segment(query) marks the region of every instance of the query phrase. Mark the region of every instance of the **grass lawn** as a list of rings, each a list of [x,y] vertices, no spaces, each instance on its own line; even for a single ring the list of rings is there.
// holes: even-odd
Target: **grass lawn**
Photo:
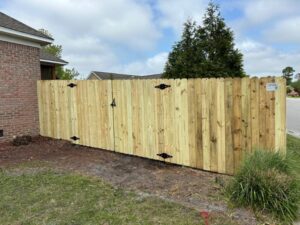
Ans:
[[[72,174],[64,172],[56,172],[38,163],[31,163],[0,170],[0,225],[18,225],[49,224],[54,225],[58,224],[63,225],[95,225],[99,224],[103,225],[136,224],[183,224],[204,224],[200,216],[198,211],[185,207],[179,204],[153,197],[140,195],[115,188],[108,184],[98,179],[77,174]],[[237,225],[228,216],[221,214],[216,214],[212,216],[211,224],[226,225]]]
[[[20,175],[20,170],[6,170],[0,172],[0,224],[5,225],[20,224],[24,225],[35,224],[92,224],[180,224],[202,224],[199,213],[195,211],[176,204],[161,200],[156,198],[139,196],[135,194],[116,189],[107,184],[92,178],[79,175],[59,173],[51,171],[27,172],[23,167],[23,171]]]
[[[56,172],[45,166],[33,163],[27,165],[21,165],[0,170],[0,225],[6,225],[53,224],[92,225],[103,224],[107,225],[116,224],[165,224],[204,224],[197,211],[189,208],[184,207],[178,204],[157,198],[144,196],[118,189],[98,179],[76,174],[64,172]],[[294,154],[295,159],[300,163],[300,139],[288,135],[288,154]],[[214,216],[210,224],[229,225],[236,224],[227,216],[220,214]]]
[[[292,157],[295,161],[296,163],[294,164],[299,165],[299,166],[294,169],[298,170],[296,171],[300,179],[300,139],[290,135],[287,135],[287,153],[292,155]]]
[[[292,152],[299,157],[300,157],[300,139],[295,137],[291,135],[287,135],[287,148],[289,152]]]

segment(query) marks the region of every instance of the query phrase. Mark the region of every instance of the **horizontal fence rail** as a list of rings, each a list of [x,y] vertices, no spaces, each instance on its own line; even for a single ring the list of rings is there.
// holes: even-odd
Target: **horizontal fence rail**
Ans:
[[[126,80],[118,80],[58,81],[38,81],[39,116],[40,120],[40,135],[60,139],[70,140],[77,144],[109,150],[139,156],[202,169],[219,173],[234,174],[245,154],[251,152],[257,148],[285,153],[286,145],[285,123],[286,108],[286,96],[285,79],[277,77],[267,78],[184,79]]]

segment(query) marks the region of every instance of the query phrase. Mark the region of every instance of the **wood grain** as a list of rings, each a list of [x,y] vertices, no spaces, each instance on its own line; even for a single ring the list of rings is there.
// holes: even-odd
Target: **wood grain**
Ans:
[[[245,154],[250,153],[257,148],[274,151],[286,152],[286,120],[285,79],[272,78],[182,79],[125,80],[81,81],[38,81],[37,85],[39,109],[40,135],[69,141],[73,135],[80,139],[71,141],[74,143],[157,160],[164,160],[156,154],[165,153],[172,156],[164,161],[168,162],[226,174],[234,174]],[[275,82],[279,86],[277,91],[266,91],[266,85]],[[166,84],[171,86],[163,90],[154,87],[160,84]],[[71,83],[77,84],[74,88],[67,87]],[[116,106],[112,108],[111,103],[114,98]]]

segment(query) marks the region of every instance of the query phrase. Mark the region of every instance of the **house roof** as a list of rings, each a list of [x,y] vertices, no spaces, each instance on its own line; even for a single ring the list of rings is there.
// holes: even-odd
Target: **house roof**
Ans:
[[[149,75],[139,76],[142,77],[142,79],[158,79],[162,78],[162,74],[150,74],[152,75]]]
[[[28,39],[34,39],[38,40],[42,42],[47,42],[47,40],[50,44],[53,40],[54,39],[33,28],[9,16],[1,12],[0,13],[0,32],[2,32],[7,33],[11,35],[22,36],[25,34]]]
[[[57,57],[51,54],[50,54],[43,49],[41,49],[40,54],[40,61],[44,63],[47,63],[61,65],[65,65],[69,63],[65,61],[60,58]]]
[[[161,78],[162,74],[142,75],[144,76],[138,75],[122,74],[116,73],[104,72],[96,71],[92,71],[89,77],[93,75],[94,75],[99,78],[97,79],[106,80],[110,80],[135,79],[157,79]]]

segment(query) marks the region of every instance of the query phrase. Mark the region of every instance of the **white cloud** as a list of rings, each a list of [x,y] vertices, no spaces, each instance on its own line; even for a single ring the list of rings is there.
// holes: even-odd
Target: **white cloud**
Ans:
[[[169,40],[178,39],[185,21],[190,18],[199,22],[201,21],[209,0],[88,0],[84,1],[78,0],[53,0],[49,1],[31,0],[7,0],[1,6],[1,11],[35,28],[44,28],[50,31],[55,39],[55,43],[63,46],[63,58],[70,62],[69,67],[75,67],[81,74],[86,75],[93,70],[138,74],[162,73],[168,54],[164,51],[174,43],[169,43]],[[233,14],[234,19],[225,21],[232,26],[238,41],[238,46],[244,54],[246,73],[258,75],[280,74],[283,67],[290,65],[298,71],[297,65],[300,60],[300,52],[292,52],[277,50],[272,46],[273,42],[290,43],[300,43],[300,32],[296,32],[300,24],[299,14],[300,0],[232,0],[221,4],[221,11]],[[250,33],[255,40],[248,39],[245,35]],[[169,28],[175,33],[166,32]],[[167,33],[168,36],[162,37],[162,33]]]
[[[271,42],[278,42],[287,43],[285,42],[292,43],[300,43],[300,34],[299,30],[300,26],[300,17],[298,16],[299,17],[294,17],[288,18],[278,22],[272,27],[264,32],[265,37]]]
[[[64,45],[63,58],[69,62],[68,67],[72,68],[73,67],[79,70],[84,77],[91,71],[96,70],[101,70],[108,71],[117,64],[119,64],[119,60],[117,56],[109,47],[102,43],[97,40],[83,39],[71,41]]]
[[[196,22],[201,21],[208,3],[208,0],[171,0],[173,1],[165,0],[157,0],[156,7],[159,11],[161,15],[160,22],[161,26],[169,28],[171,28],[178,34],[179,34],[183,27],[183,23],[188,19],[192,19],[198,21]]]
[[[299,1],[291,0],[268,0],[260,1],[262,0],[257,0],[255,1],[249,1],[246,7],[245,6],[245,11],[246,17],[250,19],[253,23],[259,23],[267,21],[275,17],[277,17],[283,15],[289,14],[296,11],[296,8],[290,6],[296,3],[297,5]]]
[[[251,1],[244,1],[243,9],[245,16],[245,20],[249,23],[253,25],[261,24],[269,21],[275,19],[279,19],[283,17],[284,16],[286,16],[299,13],[300,1],[298,0],[253,0]]]
[[[241,51],[244,55],[244,61],[246,73],[252,75],[258,76],[275,75],[281,75],[281,70],[287,66],[292,66],[296,71],[300,71],[300,67],[298,62],[300,61],[300,51],[298,52],[285,53],[275,49],[273,47],[251,40],[246,40],[236,45]]]
[[[242,14],[239,18],[229,22],[233,25],[233,26],[238,38],[238,43],[237,47],[241,50],[244,56],[244,63],[246,72],[251,75],[261,76],[272,75],[280,75],[283,68],[287,66],[292,66],[298,71],[300,71],[299,63],[300,59],[300,53],[299,48],[295,48],[294,52],[289,49],[277,49],[274,43],[280,42],[284,45],[296,43],[300,43],[300,36],[295,27],[300,27],[299,11],[300,7],[300,0],[253,0],[251,1],[237,1],[237,7],[241,10]],[[247,38],[249,33],[256,40]]]
[[[113,68],[123,68],[132,64],[121,58],[132,54],[139,53],[145,54],[145,52],[154,50],[161,36],[161,31],[154,21],[152,8],[145,1],[127,0],[88,0],[84,1],[78,0],[54,0],[41,2],[40,0],[9,0],[0,10],[32,27],[37,28],[43,28],[49,30],[55,38],[55,43],[63,45],[63,58],[71,63],[67,67],[75,67],[81,74],[86,75],[92,70],[100,70],[109,71]],[[149,67],[149,71],[155,70]]]
[[[161,52],[149,58],[145,61],[137,61],[124,66],[117,71],[121,71],[124,73],[135,74],[140,75],[153,74],[162,73],[164,69],[165,64],[167,60],[168,54],[167,52]]]
[[[299,15],[300,4],[299,0],[247,0],[242,1],[234,0],[234,5],[235,9],[241,11],[242,15],[234,20],[228,22],[233,26],[233,28],[238,37],[242,37],[249,28],[253,31],[250,33],[255,33],[259,37],[265,36],[263,31],[267,30],[275,24],[290,17],[294,17]]]
[[[33,0],[21,1],[14,0],[9,1],[5,11],[24,22],[32,26],[39,28],[43,27],[50,30],[58,41],[61,34],[68,35],[70,39],[84,36],[85,35],[97,37],[111,43],[124,45],[134,49],[148,49],[152,47],[161,35],[153,22],[153,15],[150,7],[146,4],[139,4],[134,0],[103,0],[99,1],[93,0],[82,1],[78,0],[61,0],[43,1],[43,5],[40,0]]]

